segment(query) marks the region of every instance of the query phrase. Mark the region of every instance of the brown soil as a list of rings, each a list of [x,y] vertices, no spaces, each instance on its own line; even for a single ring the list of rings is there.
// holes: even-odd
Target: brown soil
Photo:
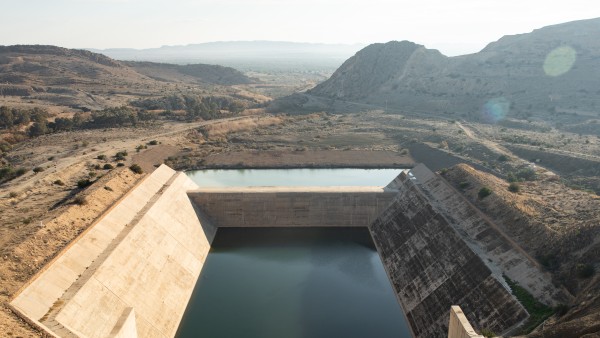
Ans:
[[[402,155],[396,152],[390,151],[355,150],[313,150],[291,151],[287,150],[261,151],[253,150],[255,151],[238,151],[215,154],[210,155],[205,158],[204,167],[209,168],[225,167],[234,168],[291,168],[314,167],[340,167],[373,168],[389,167],[400,168],[411,168],[415,163],[409,155]]]

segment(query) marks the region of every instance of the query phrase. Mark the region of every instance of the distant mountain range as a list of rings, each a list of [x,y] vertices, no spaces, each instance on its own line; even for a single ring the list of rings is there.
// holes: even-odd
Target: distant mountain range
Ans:
[[[183,64],[194,63],[207,63],[233,66],[239,69],[245,70],[253,68],[276,68],[281,69],[290,68],[336,68],[345,60],[365,46],[361,44],[329,44],[264,41],[234,41],[230,42],[213,42],[187,45],[183,46],[164,46],[159,48],[141,49],[88,49],[94,52],[101,53],[117,60],[162,62]]]
[[[510,114],[525,117],[534,112],[576,111],[580,113],[596,115],[600,108],[600,18],[572,22],[545,27],[526,34],[506,36],[495,42],[491,43],[478,53],[453,57],[444,56],[438,51],[407,41],[369,45],[344,62],[329,79],[307,92],[309,96],[399,108],[407,111],[441,113],[458,113],[479,119],[494,119],[495,115]],[[296,96],[295,101],[301,103],[315,100],[299,100]]]

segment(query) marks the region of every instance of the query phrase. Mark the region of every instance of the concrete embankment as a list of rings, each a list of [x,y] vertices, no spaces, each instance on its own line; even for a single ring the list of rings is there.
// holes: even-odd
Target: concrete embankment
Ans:
[[[469,320],[479,329],[488,329],[497,333],[511,332],[529,316],[518,301],[512,295],[503,275],[514,280],[543,302],[553,305],[567,297],[561,290],[554,287],[548,275],[543,273],[532,259],[463,198],[442,179],[424,166],[419,165],[406,174],[402,173],[387,187],[394,187],[400,190],[392,204],[369,228],[399,300],[416,337],[438,337],[448,331],[448,309],[453,305],[460,305]]]
[[[123,332],[115,327],[131,333],[132,323],[139,337],[170,337],[174,336],[209,249],[209,245],[192,205],[184,191],[197,187],[184,173],[177,173],[163,165],[147,178],[77,240],[12,300],[11,306],[31,322],[50,334],[63,337],[92,337],[123,336]]]

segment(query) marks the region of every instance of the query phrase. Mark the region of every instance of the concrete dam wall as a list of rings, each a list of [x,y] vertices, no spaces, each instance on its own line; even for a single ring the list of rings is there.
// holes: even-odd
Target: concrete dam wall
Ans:
[[[509,331],[528,317],[527,313],[511,294],[501,274],[505,273],[543,300],[554,301],[560,293],[526,256],[505,239],[495,240],[492,225],[481,221],[478,214],[440,183],[440,178],[421,165],[400,175],[386,187],[314,187],[200,188],[185,175],[162,165],[125,196],[39,273],[15,296],[9,305],[22,317],[51,336],[64,337],[174,337],[218,227],[364,226],[369,228],[394,290],[416,338],[447,336],[450,305],[459,305],[476,328],[488,328],[498,333]]]
[[[198,187],[183,173],[177,173],[166,166],[162,166],[144,180],[85,232],[42,271],[12,300],[11,306],[31,323],[52,336],[67,337],[136,337],[173,337],[180,322],[210,246],[203,232],[193,207],[184,191]]]

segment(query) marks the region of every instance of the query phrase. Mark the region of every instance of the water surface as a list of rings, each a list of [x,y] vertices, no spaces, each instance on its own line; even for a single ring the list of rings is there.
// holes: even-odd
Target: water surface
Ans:
[[[408,329],[381,262],[366,228],[220,228],[218,232],[177,334],[178,337],[200,337],[223,338],[237,337],[256,338],[274,338],[291,337],[321,338],[411,337]]]
[[[222,228],[218,231],[177,334],[178,337],[243,338],[366,338],[411,337],[404,316],[395,296],[367,228]],[[201,170],[186,173],[201,186],[385,186],[400,173],[400,169],[245,169],[241,170]]]
[[[395,178],[403,169],[361,169],[337,168],[335,169],[215,169],[190,171],[186,174],[200,186],[320,186],[385,186]]]

